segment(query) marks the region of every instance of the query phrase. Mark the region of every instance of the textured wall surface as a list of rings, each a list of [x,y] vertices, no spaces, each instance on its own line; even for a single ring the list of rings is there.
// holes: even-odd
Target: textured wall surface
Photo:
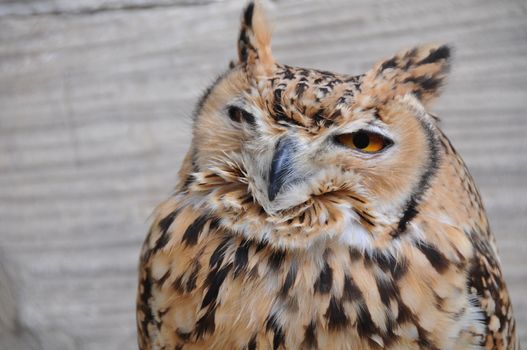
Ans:
[[[234,56],[241,1],[141,0],[32,0],[28,1],[0,0],[0,349],[81,350],[136,349],[134,311],[137,257],[152,208],[170,193],[176,179],[176,173],[190,139],[190,114],[200,93]],[[449,85],[434,111],[443,119],[444,129],[467,162],[480,187],[502,255],[503,267],[512,296],[523,342],[527,346],[527,42],[527,5],[525,1],[342,0],[320,1],[280,0],[268,4],[269,18],[275,23],[274,52],[280,62],[359,74],[377,60],[420,42],[449,42],[455,46],[455,60]]]

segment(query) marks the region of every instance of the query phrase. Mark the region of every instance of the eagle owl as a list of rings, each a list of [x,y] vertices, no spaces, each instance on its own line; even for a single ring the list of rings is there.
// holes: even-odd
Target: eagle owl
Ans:
[[[511,303],[500,268],[496,247],[478,191],[465,165],[440,128],[438,119],[426,110],[438,95],[449,68],[450,48],[443,45],[421,45],[382,61],[364,74],[356,76],[288,66],[275,61],[270,50],[270,33],[260,5],[250,2],[243,12],[238,43],[238,60],[208,88],[197,107],[193,127],[193,141],[181,167],[176,192],[156,209],[153,222],[141,252],[137,315],[139,349],[477,349],[518,349]]]

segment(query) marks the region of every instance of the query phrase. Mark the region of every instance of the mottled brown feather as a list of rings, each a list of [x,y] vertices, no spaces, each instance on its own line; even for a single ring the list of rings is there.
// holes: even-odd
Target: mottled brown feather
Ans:
[[[423,45],[381,61],[364,75],[354,76],[277,64],[271,55],[269,31],[260,4],[250,3],[243,12],[237,62],[212,85],[198,106],[193,129],[193,142],[181,168],[175,193],[156,208],[152,225],[141,251],[137,305],[138,342],[140,350],[173,349],[519,349],[511,303],[500,268],[497,250],[477,188],[462,160],[440,129],[438,119],[425,110],[438,95],[448,73],[450,49],[442,45]],[[335,143],[335,136],[358,126],[388,133],[394,139],[392,148],[369,156]],[[267,194],[270,167],[280,139],[294,140],[289,177],[296,179],[280,191],[275,201]]]

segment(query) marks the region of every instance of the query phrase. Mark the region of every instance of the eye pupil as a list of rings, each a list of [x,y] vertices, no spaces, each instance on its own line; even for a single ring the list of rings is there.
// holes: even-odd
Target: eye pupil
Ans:
[[[370,131],[364,130],[360,130],[355,132],[336,135],[334,140],[339,144],[346,147],[360,151],[363,153],[368,153],[370,154],[379,152],[392,145],[393,141],[386,137],[380,134]]]
[[[364,132],[358,132],[353,135],[353,142],[356,148],[360,149],[364,149],[368,147],[370,143],[370,139],[368,134]]]
[[[233,121],[238,123],[241,122],[241,118],[242,118],[241,112],[238,108],[234,107],[230,107],[228,110],[228,114],[230,119]]]

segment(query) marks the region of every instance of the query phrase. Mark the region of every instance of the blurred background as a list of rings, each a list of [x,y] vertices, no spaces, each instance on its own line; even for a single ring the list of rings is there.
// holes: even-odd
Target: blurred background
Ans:
[[[190,141],[190,115],[201,92],[234,59],[238,22],[243,1],[177,0],[0,0],[0,349],[63,350],[137,349],[135,338],[135,308],[136,268],[140,246],[148,228],[148,218],[154,206],[171,194],[180,163]],[[455,46],[455,58],[449,86],[433,110],[442,118],[444,129],[465,159],[479,185],[501,253],[503,267],[512,297],[521,337],[527,347],[527,4],[524,0],[442,0],[342,0],[320,1],[281,0],[265,3],[274,28],[273,50],[279,62],[356,74],[366,71],[374,62],[416,44],[426,42],[448,42]]]

